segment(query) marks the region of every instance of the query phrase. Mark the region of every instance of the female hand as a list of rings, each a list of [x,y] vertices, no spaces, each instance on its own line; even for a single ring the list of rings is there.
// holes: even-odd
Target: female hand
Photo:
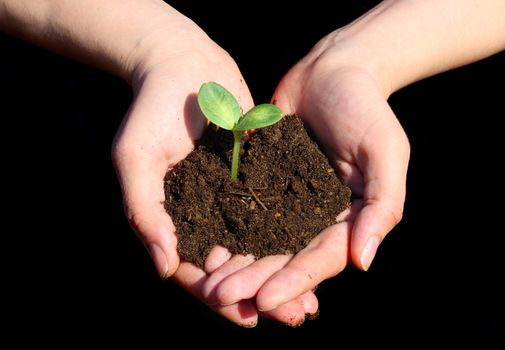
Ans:
[[[388,104],[380,77],[367,67],[356,64],[360,60],[352,60],[333,45],[334,41],[331,34],[325,38],[302,60],[290,70],[280,83],[272,100],[287,114],[298,114],[313,131],[332,163],[351,188],[356,197],[350,209],[341,215],[341,222],[326,229],[313,239],[307,247],[294,256],[280,256],[264,258],[220,279],[217,284],[210,279],[206,297],[223,305],[255,296],[258,310],[270,310],[316,287],[320,282],[341,272],[351,259],[358,268],[368,270],[380,243],[391,229],[401,220],[405,196],[406,176],[409,157],[409,145],[406,135]],[[227,269],[227,263],[220,268]]]
[[[144,50],[140,55],[139,62],[132,79],[135,94],[133,102],[117,134],[112,153],[123,194],[125,211],[130,223],[147,248],[162,278],[172,278],[199,299],[204,300],[202,287],[221,265],[231,258],[225,249],[216,247],[207,260],[203,270],[188,262],[180,261],[177,251],[176,229],[163,205],[165,199],[163,180],[167,170],[186,157],[192,149],[194,143],[202,134],[206,126],[206,121],[197,104],[197,93],[203,82],[216,81],[229,89],[237,98],[243,110],[249,110],[253,105],[253,100],[240,72],[233,59],[191,22],[181,32],[177,45],[171,45],[165,50]],[[232,321],[247,327],[253,326],[257,323],[258,312],[251,300],[242,300],[225,306],[210,305],[215,311]],[[305,314],[304,304],[308,310],[317,310],[317,300],[311,292],[269,312],[266,316],[285,323],[297,323],[294,314]],[[163,38],[155,35],[148,39],[159,48],[163,48]]]

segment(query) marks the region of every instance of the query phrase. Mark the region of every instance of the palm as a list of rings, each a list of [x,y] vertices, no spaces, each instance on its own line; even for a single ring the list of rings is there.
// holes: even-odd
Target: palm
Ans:
[[[341,215],[341,222],[324,230],[303,250],[295,256],[281,256],[264,258],[223,278],[216,285],[212,285],[214,292],[212,297],[224,304],[256,295],[258,309],[269,310],[314,288],[318,283],[342,271],[351,258],[358,267],[368,268],[359,256],[371,234],[378,235],[380,241],[398,221],[403,201],[406,169],[408,161],[408,143],[402,129],[374,81],[367,73],[353,69],[329,69],[324,63],[308,67],[298,63],[282,80],[274,96],[274,101],[286,113],[295,113],[301,116],[316,135],[331,161],[359,199],[355,200],[351,209]],[[226,263],[220,269],[227,270]]]
[[[166,171],[188,155],[192,148],[194,141],[202,135],[206,123],[196,103],[196,95],[202,83],[209,81],[217,81],[232,91],[245,111],[253,106],[252,99],[240,73],[232,59],[220,49],[211,46],[203,59],[198,56],[192,56],[167,60],[147,73],[137,82],[135,99],[127,114],[115,140],[113,154],[116,167],[123,191],[126,213],[133,227],[148,248],[159,272],[164,277],[170,276],[199,299],[204,300],[202,287],[215,270],[230,258],[225,250],[216,248],[208,259],[204,270],[198,268],[192,264],[180,261],[176,250],[177,242],[174,225],[162,205],[164,201],[163,180]],[[228,319],[247,326],[255,324],[258,312],[250,300],[242,300],[227,306],[213,305],[213,309]],[[296,303],[290,303],[273,312],[268,315],[283,322],[288,322],[287,316],[301,307]]]

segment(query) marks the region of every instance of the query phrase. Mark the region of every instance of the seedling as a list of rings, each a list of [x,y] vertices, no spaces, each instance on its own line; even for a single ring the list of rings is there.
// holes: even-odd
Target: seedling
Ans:
[[[282,118],[282,112],[278,107],[272,104],[261,104],[254,107],[243,115],[240,107],[235,97],[227,90],[222,86],[214,82],[207,82],[202,85],[198,94],[198,103],[203,113],[209,121],[224,129],[232,131],[234,139],[234,143],[232,156],[231,181],[236,181],[238,173],[240,142],[242,132],[249,130],[262,128],[276,123]]]

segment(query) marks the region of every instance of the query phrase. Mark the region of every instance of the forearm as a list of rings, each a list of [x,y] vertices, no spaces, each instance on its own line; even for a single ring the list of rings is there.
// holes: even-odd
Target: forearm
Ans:
[[[145,57],[156,56],[154,51],[172,52],[176,55],[178,50],[184,50],[190,40],[195,34],[205,36],[194,23],[160,0],[88,0],[84,1],[64,0],[0,0],[0,30],[60,53],[119,75],[130,81],[134,71]]]
[[[335,40],[339,42],[353,43],[353,49],[361,53],[366,65],[380,74],[385,93],[388,94],[418,80],[486,57],[505,49],[505,0],[386,0],[368,13],[336,33]]]

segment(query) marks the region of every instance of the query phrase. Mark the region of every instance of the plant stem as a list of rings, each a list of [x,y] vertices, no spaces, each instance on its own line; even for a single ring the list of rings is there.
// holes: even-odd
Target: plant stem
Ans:
[[[240,131],[232,130],[234,138],[234,143],[232,157],[231,178],[232,182],[237,180],[238,173],[239,157],[240,149],[241,133]]]

